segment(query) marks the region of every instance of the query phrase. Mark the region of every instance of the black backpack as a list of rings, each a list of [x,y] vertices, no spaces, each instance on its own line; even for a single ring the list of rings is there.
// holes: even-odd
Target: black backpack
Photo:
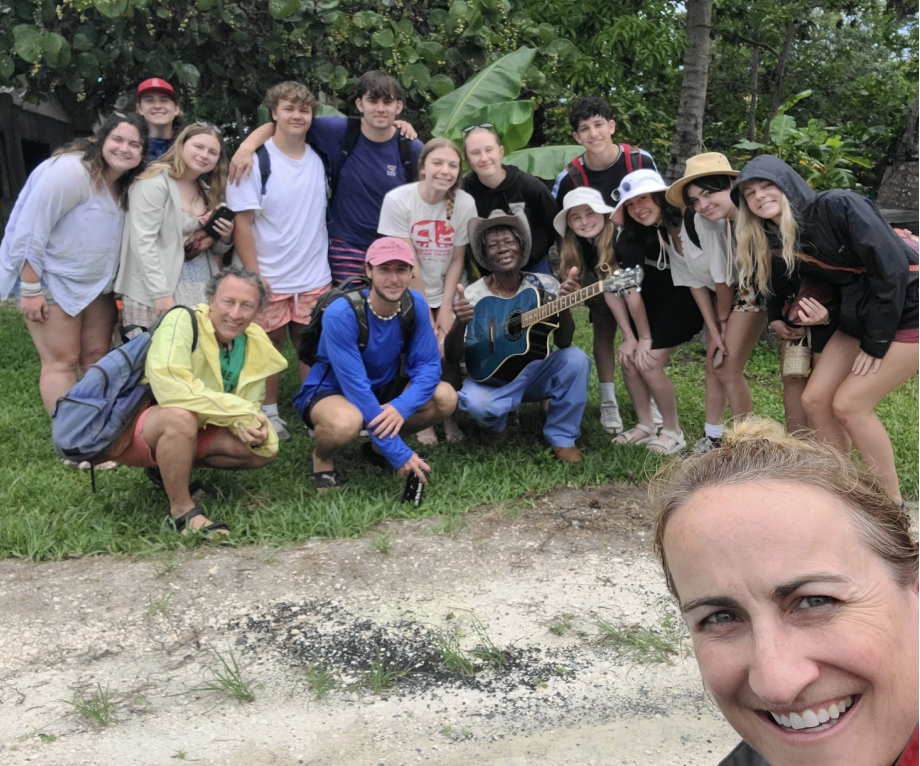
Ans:
[[[338,177],[345,162],[352,152],[361,134],[361,118],[349,117],[347,123],[346,132],[342,148],[337,163],[333,164],[330,159],[324,156],[316,146],[310,145],[321,157],[327,173],[327,182],[330,198],[335,193]],[[405,183],[410,183],[417,180],[417,164],[413,163],[411,157],[412,141],[400,135],[399,140],[399,151],[400,161],[403,167],[405,176]],[[263,143],[256,151],[260,163],[261,193],[265,194],[267,181],[271,172],[271,162],[269,153]]]
[[[324,312],[332,302],[340,298],[347,300],[354,311],[359,327],[358,347],[362,354],[368,344],[369,328],[366,311],[367,300],[362,291],[371,287],[368,278],[358,276],[347,279],[338,286],[322,294],[313,308],[308,324],[301,331],[298,353],[298,359],[309,367],[316,363],[318,347],[322,329],[322,320]],[[402,332],[402,354],[406,355],[416,326],[416,314],[414,301],[408,289],[401,298],[400,313],[400,321]]]

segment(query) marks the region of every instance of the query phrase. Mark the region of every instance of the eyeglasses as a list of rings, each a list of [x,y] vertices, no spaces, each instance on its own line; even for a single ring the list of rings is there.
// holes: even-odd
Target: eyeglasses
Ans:
[[[198,126],[211,129],[219,135],[223,135],[221,128],[216,125],[206,122],[207,121],[197,120],[194,124]]]
[[[476,124],[467,126],[461,129],[461,133],[465,135],[471,132],[476,129],[494,129],[494,123],[483,123],[481,124]]]

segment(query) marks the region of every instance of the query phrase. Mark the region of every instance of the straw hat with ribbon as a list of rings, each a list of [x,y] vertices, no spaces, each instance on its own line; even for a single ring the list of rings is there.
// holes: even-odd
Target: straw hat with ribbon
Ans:
[[[724,154],[713,152],[696,155],[687,160],[684,175],[670,186],[666,194],[666,199],[670,204],[681,208],[686,207],[682,193],[685,186],[697,179],[707,176],[718,175],[736,177],[740,172],[732,168],[730,163]]]

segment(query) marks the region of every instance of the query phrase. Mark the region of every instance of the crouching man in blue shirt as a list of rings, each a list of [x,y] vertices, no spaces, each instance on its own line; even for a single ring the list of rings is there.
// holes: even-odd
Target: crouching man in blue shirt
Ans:
[[[418,291],[408,289],[415,258],[409,245],[400,239],[386,237],[373,242],[366,254],[365,269],[372,286],[364,292],[366,299],[367,343],[362,352],[359,345],[360,331],[354,307],[342,297],[330,303],[324,313],[316,361],[294,401],[307,426],[315,430],[315,449],[313,455],[313,486],[319,490],[340,487],[344,481],[334,468],[334,451],[356,440],[365,427],[373,442],[361,446],[366,459],[378,465],[389,464],[403,476],[415,473],[423,483],[430,468],[405,442],[402,438],[439,423],[455,411],[458,395],[448,383],[441,382],[441,358],[425,299]],[[408,346],[404,350],[401,311],[403,297],[408,290],[414,304],[416,321]],[[404,371],[400,370],[404,353]]]

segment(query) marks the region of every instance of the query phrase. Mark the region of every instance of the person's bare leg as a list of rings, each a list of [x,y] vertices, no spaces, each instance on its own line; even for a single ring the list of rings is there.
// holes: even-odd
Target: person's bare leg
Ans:
[[[195,465],[227,470],[248,470],[261,468],[273,462],[277,458],[277,453],[267,457],[257,454],[227,429],[222,429],[212,441],[205,457],[195,461]]]
[[[313,454],[313,472],[334,470],[334,454],[336,450],[355,441],[364,427],[363,418],[360,411],[343,396],[337,395],[327,397],[319,401],[312,409],[310,415],[314,425],[315,437],[315,448]]]
[[[79,373],[83,374],[91,366],[97,362],[110,350],[116,315],[116,310],[113,294],[105,294],[97,297],[82,313],[82,323],[80,341],[80,358],[78,366]]]
[[[840,422],[834,411],[833,404],[838,389],[851,373],[853,363],[859,350],[858,340],[838,330],[827,343],[819,359],[814,365],[802,396],[802,404],[810,427],[819,439],[835,446],[845,454],[849,454],[851,443],[850,435]]]
[[[617,327],[616,320],[612,317],[594,315],[592,319],[593,337],[593,352],[599,383],[613,383],[615,378],[616,358],[614,348],[614,341]]]
[[[280,379],[280,372],[266,378],[266,394],[263,403],[265,405],[277,404]],[[276,350],[282,352],[287,335],[287,324],[268,333],[267,334]]]
[[[296,353],[300,347],[300,336],[306,325],[291,321],[288,325],[289,336],[291,340]],[[298,361],[298,373],[302,384],[309,373],[310,367],[302,362]]]
[[[731,312],[724,336],[728,352],[721,366],[714,371],[722,386],[735,422],[753,413],[753,403],[750,388],[744,377],[744,368],[760,336],[766,322],[766,312]]]
[[[802,397],[809,378],[782,376],[784,409],[786,430],[789,434],[804,430],[809,428],[808,418],[802,403]],[[780,370],[783,366],[786,349],[785,343],[782,348],[780,359]],[[819,353],[812,355],[812,366],[816,365],[820,357]]]
[[[909,379],[918,369],[918,345],[896,342],[891,344],[877,372],[864,375],[850,374],[838,388],[833,403],[833,411],[840,423],[846,430],[867,466],[882,479],[891,494],[900,502],[901,497],[891,441],[885,428],[875,412],[875,407],[889,393]]]
[[[648,370],[641,373],[642,377],[651,396],[657,405],[662,416],[662,428],[676,433],[680,431],[675,390],[672,382],[663,369],[673,352],[673,348],[652,350],[651,353],[655,360],[655,364]]]
[[[617,444],[627,444],[625,440],[631,435],[636,438],[646,438],[650,433],[654,434],[654,426],[651,405],[651,395],[643,376],[634,367],[623,365],[622,369],[624,382],[636,413],[637,425],[641,424],[647,428],[648,432],[633,428],[627,429],[613,440]]]
[[[727,396],[713,366],[712,339],[708,338],[707,359],[705,374],[705,392],[704,396],[705,414],[705,422],[714,426],[722,424],[727,402]]]
[[[170,505],[170,513],[175,519],[190,511],[195,505],[189,493],[189,480],[196,452],[198,427],[196,414],[180,408],[154,406],[149,410],[144,422],[142,434],[156,457],[158,467]],[[188,521],[188,526],[194,529],[210,524],[210,520],[203,516],[198,516]]]
[[[57,305],[48,306],[48,317],[42,323],[25,320],[28,329],[41,361],[39,391],[45,408],[50,416],[53,412],[57,399],[67,393],[77,381],[77,370],[80,359],[80,343],[82,324],[82,313],[75,317],[70,317]]]
[[[450,383],[443,381],[438,384],[431,399],[416,410],[416,412],[405,421],[400,432],[400,436],[408,436],[423,429],[432,427],[438,423],[444,421],[450,417],[457,408],[457,393]]]

